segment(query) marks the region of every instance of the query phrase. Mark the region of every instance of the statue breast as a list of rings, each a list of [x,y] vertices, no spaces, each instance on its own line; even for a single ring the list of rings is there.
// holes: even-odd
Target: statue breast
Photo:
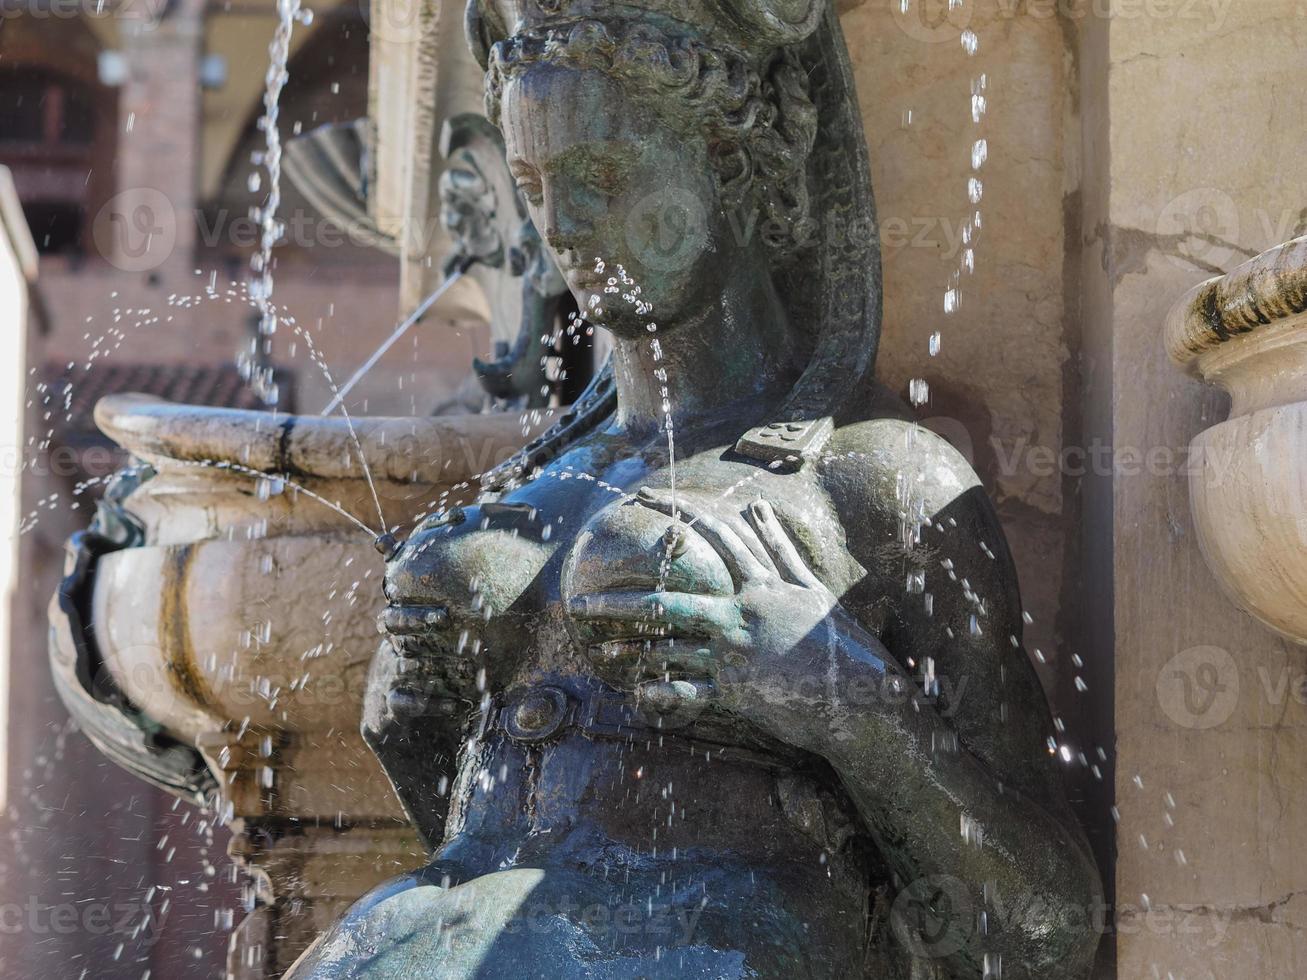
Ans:
[[[446,612],[450,624],[479,625],[502,617],[510,609],[529,614],[533,605],[530,595],[551,551],[544,525],[532,508],[491,504],[454,509],[448,517],[421,525],[408,540],[396,560],[387,568],[386,593],[392,605],[440,608]]]
[[[658,590],[725,596],[734,594],[735,587],[725,563],[707,542],[690,528],[669,551],[667,536],[673,522],[670,517],[633,501],[627,501],[600,510],[583,528],[569,554],[562,573],[561,591],[564,602],[573,597],[592,593],[623,590],[652,592]]]

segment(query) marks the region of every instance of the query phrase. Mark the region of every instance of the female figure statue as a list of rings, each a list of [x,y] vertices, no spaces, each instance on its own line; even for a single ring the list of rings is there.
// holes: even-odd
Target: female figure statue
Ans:
[[[1020,646],[1022,614],[1011,560],[994,512],[967,463],[942,441],[914,426],[899,403],[869,377],[880,313],[875,241],[867,165],[843,42],[827,0],[472,0],[469,34],[488,62],[488,104],[533,217],[584,312],[617,338],[612,363],[564,423],[489,478],[486,500],[421,524],[388,566],[387,644],[375,665],[365,730],[435,852],[430,865],[370,893],[290,971],[295,979],[337,977],[1083,977],[1097,945],[1088,920],[1100,892],[1092,860],[1064,801],[1049,744],[1053,729],[1037,679]]]

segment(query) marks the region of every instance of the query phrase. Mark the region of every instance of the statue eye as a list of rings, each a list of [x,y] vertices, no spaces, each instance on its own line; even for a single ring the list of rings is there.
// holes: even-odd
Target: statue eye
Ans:
[[[542,203],[543,195],[543,189],[540,177],[534,168],[522,162],[516,161],[510,165],[510,173],[518,190],[531,206],[538,206]]]
[[[523,176],[516,178],[516,186],[528,203],[533,206],[540,206],[543,200],[543,190],[540,181],[533,177]]]

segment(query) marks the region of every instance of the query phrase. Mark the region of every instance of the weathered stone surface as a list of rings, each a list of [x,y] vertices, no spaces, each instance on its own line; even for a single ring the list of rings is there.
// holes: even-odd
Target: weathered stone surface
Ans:
[[[1307,720],[1293,688],[1304,669],[1304,652],[1261,627],[1223,597],[1200,552],[1192,521],[1187,476],[1178,467],[1162,465],[1113,478],[1114,617],[1119,827],[1118,903],[1140,905],[1143,893],[1160,906],[1235,913],[1236,924],[1214,953],[1205,934],[1120,935],[1117,940],[1120,976],[1260,977],[1301,975],[1303,959],[1291,908],[1277,905],[1307,884],[1307,865],[1293,840],[1307,796],[1299,751]],[[1087,227],[1091,328],[1111,333],[1100,353],[1110,359],[1113,397],[1109,413],[1117,451],[1167,448],[1181,462],[1192,437],[1226,417],[1224,395],[1173,369],[1162,341],[1168,310],[1198,282],[1301,233],[1302,169],[1307,140],[1296,120],[1307,108],[1303,91],[1292,79],[1307,40],[1307,25],[1296,2],[1273,0],[1255,4],[1200,5],[1095,25],[1098,33],[1086,57],[1100,67],[1105,114],[1093,148],[1106,183],[1099,219]],[[1167,793],[1178,802],[1167,823]]]
[[[370,663],[375,652],[383,566],[372,539],[381,531],[473,493],[479,477],[531,434],[504,415],[347,421],[181,406],[133,395],[101,401],[96,417],[104,431],[151,469],[125,497],[110,495],[131,539],[99,553],[85,578],[66,586],[53,608],[56,627],[65,624],[68,597],[85,616],[94,650],[75,646],[76,628],[56,628],[55,665],[74,714],[85,720],[123,710],[103,692],[113,691],[179,752],[193,746],[216,787],[219,818],[234,823],[233,855],[261,878],[264,907],[238,934],[251,941],[263,929],[264,941],[235,946],[230,966],[241,978],[282,972],[314,935],[368,888],[423,859],[423,847],[358,727]],[[88,658],[102,673],[83,686]],[[190,793],[208,792],[207,784],[184,787]]]

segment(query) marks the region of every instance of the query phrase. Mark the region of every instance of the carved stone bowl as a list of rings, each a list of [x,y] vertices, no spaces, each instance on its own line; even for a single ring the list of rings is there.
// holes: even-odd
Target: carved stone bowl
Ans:
[[[1307,237],[1271,249],[1228,274],[1197,286],[1172,310],[1165,332],[1170,356],[1200,376],[1231,393],[1231,418],[1200,433],[1190,446],[1196,463],[1190,474],[1191,507],[1203,555],[1220,584],[1236,604],[1285,637],[1307,644]]]
[[[473,492],[476,474],[504,458],[524,439],[517,417],[501,416],[355,420],[353,434],[344,418],[299,417],[178,405],[138,396],[116,396],[100,402],[95,416],[103,431],[153,471],[119,503],[124,520],[136,524],[136,542],[98,556],[89,592],[89,629],[103,669],[129,703],[175,740],[198,747],[216,769],[249,777],[248,793],[224,786],[239,815],[268,809],[301,815],[346,813],[366,802],[381,816],[400,816],[397,803],[357,731],[367,669],[377,647],[376,615],[381,611],[383,564],[374,536],[390,527]]]
[[[268,958],[238,975],[279,975],[311,938],[368,888],[424,860],[418,838],[359,730],[367,670],[378,646],[384,564],[373,539],[387,527],[408,523],[424,512],[474,495],[478,474],[503,460],[527,438],[516,415],[354,420],[354,433],[343,418],[300,417],[179,405],[141,396],[114,396],[97,405],[97,425],[142,464],[108,491],[95,525],[70,543],[69,573],[52,608],[52,666],[59,691],[84,731],[108,756],[154,784],[192,799],[218,799],[221,817],[236,832],[231,851],[260,880],[260,908],[240,926],[244,947],[262,948]]]

